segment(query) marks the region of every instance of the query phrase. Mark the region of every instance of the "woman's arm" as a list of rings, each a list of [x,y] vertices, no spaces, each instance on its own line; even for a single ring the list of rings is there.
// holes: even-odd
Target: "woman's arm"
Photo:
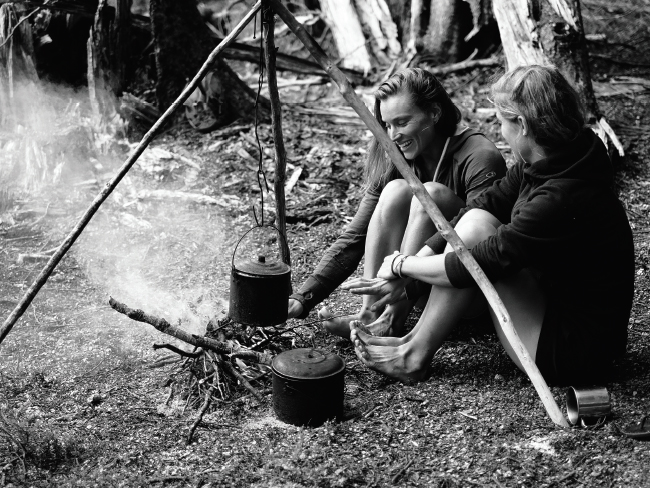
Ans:
[[[302,285],[299,291],[290,296],[289,312],[291,317],[305,318],[314,307],[328,296],[356,270],[365,252],[365,243],[368,226],[379,199],[379,194],[367,190],[353,219],[343,232],[324,254],[313,272]]]
[[[438,286],[451,287],[445,268],[445,260],[444,255],[414,256],[401,255],[391,255],[385,257],[381,267],[377,274],[378,277],[386,280],[395,280],[399,278],[398,274],[405,278],[410,278],[414,279]]]

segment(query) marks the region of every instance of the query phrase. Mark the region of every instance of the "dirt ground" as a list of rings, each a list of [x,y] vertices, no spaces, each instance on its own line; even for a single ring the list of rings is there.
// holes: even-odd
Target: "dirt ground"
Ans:
[[[281,424],[272,412],[269,375],[253,383],[266,399],[258,403],[244,388],[234,386],[203,418],[190,445],[186,445],[187,432],[198,414],[203,398],[177,394],[186,372],[178,361],[164,364],[170,351],[152,350],[152,343],[177,343],[145,324],[133,322],[108,307],[109,296],[165,319],[195,333],[203,333],[210,318],[224,319],[228,304],[230,263],[237,240],[252,226],[251,204],[259,200],[255,182],[255,135],[252,125],[200,135],[183,123],[161,135],[103,206],[0,348],[0,486],[196,487],[205,486],[337,486],[584,486],[640,487],[650,485],[650,444],[623,437],[618,429],[649,413],[650,327],[649,293],[650,173],[647,162],[650,139],[650,89],[623,76],[650,79],[649,8],[634,10],[609,2],[590,0],[582,3],[588,33],[608,36],[589,43],[600,108],[624,144],[625,158],[615,158],[617,187],[633,228],[636,251],[636,295],[629,327],[629,351],[603,383],[611,394],[612,416],[599,428],[558,429],[549,419],[530,381],[510,361],[491,330],[476,326],[456,331],[434,359],[432,378],[416,386],[402,386],[362,367],[348,343],[325,335],[317,326],[299,327],[280,344],[282,348],[314,346],[339,354],[347,364],[344,419],[314,429]],[[300,114],[294,106],[284,112],[284,127],[290,174],[300,166],[304,173],[287,200],[294,288],[300,284],[355,211],[360,195],[361,168],[369,133],[349,116],[332,120]],[[6,318],[45,263],[27,255],[52,251],[73,227],[91,200],[124,159],[129,147],[121,140],[104,158],[65,167],[59,184],[41,186],[38,192],[15,192],[0,210],[0,316]],[[469,125],[481,128],[511,159],[485,97],[492,69],[451,74],[445,78]],[[310,107],[344,106],[330,86],[283,90],[286,99],[312,102]],[[360,301],[343,292],[335,292],[326,302],[336,312],[356,311]],[[155,190],[180,191],[214,197],[213,205],[184,202]],[[272,151],[269,126],[258,128],[265,153]],[[551,388],[557,401],[563,407],[566,388]]]

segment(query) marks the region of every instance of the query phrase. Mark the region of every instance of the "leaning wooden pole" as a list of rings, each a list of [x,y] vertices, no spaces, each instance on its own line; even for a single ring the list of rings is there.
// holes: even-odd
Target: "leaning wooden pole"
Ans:
[[[508,312],[495,289],[462,241],[444,217],[426,190],[423,184],[416,176],[397,147],[390,139],[382,127],[355,92],[347,79],[304,28],[284,6],[280,0],[268,0],[273,9],[310,52],[313,57],[323,68],[338,86],[341,94],[365,123],[387,153],[431,218],[440,232],[453,249],[478,284],[496,315],[504,333],[536,389],[548,414],[555,424],[565,427],[569,426],[539,370],[518,336]]]
[[[281,104],[277,85],[276,52],[274,40],[274,26],[275,16],[273,11],[266,6],[263,10],[262,20],[264,30],[263,34],[265,43],[265,57],[267,80],[271,110],[272,129],[275,151],[275,177],[274,184],[276,204],[277,227],[284,238],[279,239],[280,254],[283,262],[291,266],[290,253],[286,238],[286,213],[285,192],[286,170],[286,153],[283,138]]]
[[[4,322],[0,331],[0,345],[17,321],[25,311],[58,264],[82,232],[102,204],[130,169],[145,149],[164,125],[195,89],[212,66],[217,57],[241,32],[255,16],[261,7],[261,0],[254,5],[250,11],[233,30],[210,54],[201,68],[179,96],[144,136],[139,144],[113,178],[93,201],[74,228],[59,247],[32,284],[15,308]]]

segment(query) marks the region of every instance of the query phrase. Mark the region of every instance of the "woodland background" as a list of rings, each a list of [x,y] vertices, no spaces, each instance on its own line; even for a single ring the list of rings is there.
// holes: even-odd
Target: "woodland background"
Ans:
[[[209,362],[150,347],[154,343],[170,343],[190,351],[186,345],[117,313],[108,305],[109,296],[191,331],[248,346],[265,340],[261,334],[227,320],[230,263],[236,242],[254,223],[251,208],[261,200],[256,177],[260,153],[269,182],[275,182],[273,142],[263,103],[257,125],[252,108],[259,80],[260,25],[248,27],[225,57],[242,93],[250,95],[237,119],[229,109],[221,120],[210,101],[197,95],[163,130],[102,207],[0,347],[0,486],[609,486],[646,486],[650,482],[648,445],[622,436],[618,430],[648,413],[650,350],[648,259],[650,181],[647,160],[650,131],[650,2],[585,0],[581,2],[586,57],[597,108],[619,138],[625,156],[612,146],[617,188],[633,228],[637,253],[636,298],[629,326],[628,352],[605,383],[611,394],[613,414],[600,429],[558,429],[550,422],[529,380],[510,361],[489,328],[474,325],[457,331],[435,358],[433,378],[417,386],[402,386],[362,367],[348,343],[328,336],[309,318],[267,332],[266,352],[313,345],[338,353],[347,362],[345,419],[310,430],[277,422],[270,404],[270,377],[264,368],[248,361],[231,362],[261,400],[224,370],[214,375],[222,381],[198,423],[208,388]],[[210,40],[198,32],[184,45],[164,14],[154,37],[149,6],[136,2],[129,7],[130,47],[123,61],[115,63],[116,2],[87,3],[58,0],[51,9],[39,2],[2,2],[0,40],[1,81],[0,151],[0,310],[6,318],[93,199],[213,47],[251,7],[251,2],[205,2],[190,11]],[[288,57],[278,73],[287,159],[287,226],[294,287],[300,284],[354,213],[362,193],[361,170],[370,134],[320,70]],[[453,9],[443,15],[425,6],[414,46],[410,18],[396,22],[399,43],[369,41],[368,64],[339,51],[325,2],[293,2],[290,7],[343,69],[369,104],[374,86],[401,65],[418,65],[438,72],[463,114],[464,123],[480,129],[497,144],[509,163],[514,162],[486,96],[491,79],[505,68],[506,57],[492,21],[477,22],[473,2],[439,2]],[[299,42],[277,22],[278,55],[309,59]],[[357,310],[359,299],[338,291],[326,303],[337,313]],[[465,26],[457,33],[434,34],[431,19],[447,19],[446,26]],[[182,75],[170,75],[156,58],[163,50]],[[274,218],[272,191],[267,196],[266,216]],[[552,388],[557,401],[563,406],[565,389]],[[547,12],[549,1],[527,2]],[[104,27],[89,31],[101,19],[114,19]],[[464,21],[448,21],[457,7]],[[436,52],[434,40],[449,43]],[[412,3],[393,2],[409,11]]]

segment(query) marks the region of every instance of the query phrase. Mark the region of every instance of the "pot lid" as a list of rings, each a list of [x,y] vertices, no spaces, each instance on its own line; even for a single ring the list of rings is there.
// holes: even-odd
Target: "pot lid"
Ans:
[[[275,261],[267,262],[265,255],[259,255],[257,260],[245,259],[237,259],[234,264],[234,269],[238,271],[253,275],[263,276],[284,274],[290,271],[290,267],[281,261]]]
[[[298,348],[280,353],[273,359],[272,366],[274,371],[283,376],[295,379],[318,379],[332,376],[342,371],[346,367],[343,359],[336,354],[318,349],[310,348]]]

